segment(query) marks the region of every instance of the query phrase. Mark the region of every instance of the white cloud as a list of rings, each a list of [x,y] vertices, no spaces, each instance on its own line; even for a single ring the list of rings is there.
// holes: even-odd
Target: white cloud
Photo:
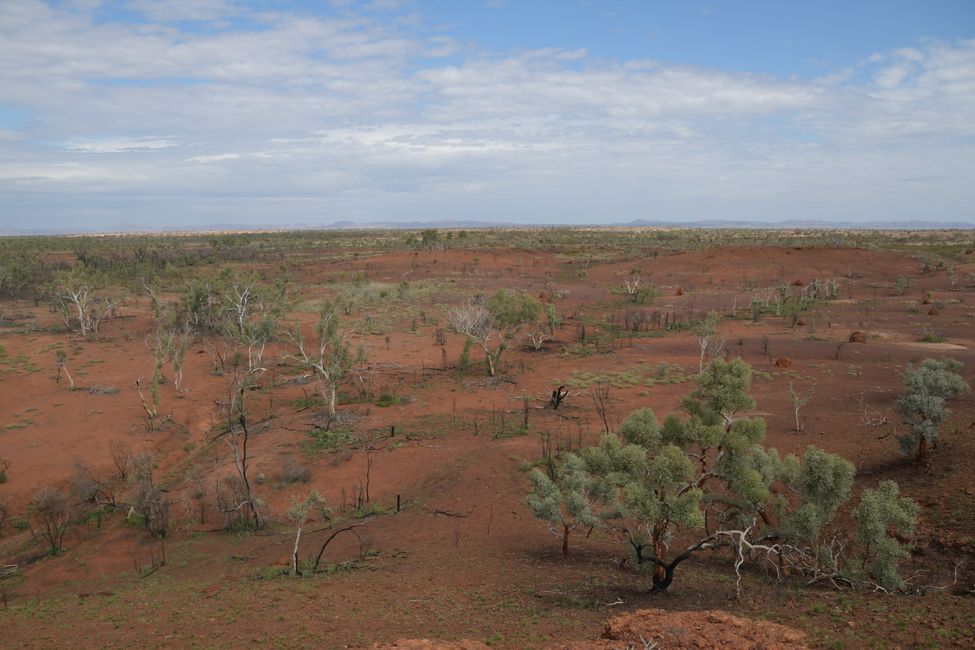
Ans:
[[[65,149],[72,151],[101,154],[110,153],[117,153],[159,150],[179,146],[175,140],[164,138],[141,137],[137,138],[107,138],[84,140],[76,140],[65,143]]]
[[[89,6],[61,11],[39,1],[0,2],[0,103],[21,106],[30,115],[21,128],[0,130],[0,211],[18,201],[54,215],[85,197],[155,196],[158,202],[138,209],[214,218],[221,206],[239,208],[245,197],[261,197],[246,205],[246,213],[293,222],[358,216],[372,219],[507,214],[530,220],[584,219],[589,221],[657,216],[791,216],[796,209],[816,212],[802,216],[868,216],[961,213],[975,204],[965,172],[975,166],[975,41],[925,42],[881,53],[813,80],[784,79],[647,60],[609,61],[593,58],[586,50],[536,49],[499,56],[460,45],[452,35],[362,15],[350,6],[331,18],[283,12],[246,13],[250,27],[182,30],[174,20],[226,20],[245,10],[230,2],[134,3],[146,17],[146,24],[97,22]],[[167,209],[191,196],[185,212]],[[41,182],[44,193],[18,195]]]
[[[186,159],[186,162],[201,163],[205,164],[210,163],[238,160],[249,158],[262,158],[269,159],[275,157],[271,154],[266,152],[243,153],[229,152],[227,153],[196,156]]]
[[[184,21],[210,21],[231,16],[239,10],[234,3],[226,0],[129,0],[123,4],[128,9],[143,14],[150,20],[163,22]]]
[[[896,64],[882,69],[876,74],[875,79],[876,85],[882,88],[892,88],[901,84],[908,76],[911,70],[909,66],[901,64]]]

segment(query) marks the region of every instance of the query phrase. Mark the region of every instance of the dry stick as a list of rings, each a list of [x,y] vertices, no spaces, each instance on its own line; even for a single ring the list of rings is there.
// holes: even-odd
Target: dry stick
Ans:
[[[370,502],[370,483],[371,471],[375,449],[370,446],[366,450],[366,460],[365,495],[366,504]]]
[[[470,513],[460,513],[439,509],[434,510],[434,517],[438,515],[442,515],[450,517],[459,518],[466,518]]]
[[[75,387],[75,383],[66,366],[67,357],[63,353],[57,354],[58,374],[56,383],[60,383],[60,376],[62,369],[69,382],[69,388],[73,391]]]
[[[155,426],[155,421],[158,416],[158,412],[156,408],[150,405],[143,391],[143,387],[142,378],[138,378],[135,383],[142,407],[146,414],[148,420],[147,427],[149,431],[153,431]]]
[[[328,537],[322,545],[313,566],[313,572],[317,572],[321,560],[329,543],[342,532],[352,532],[359,540],[361,547],[362,543],[362,538],[355,529],[365,526],[373,520],[369,519],[360,523],[354,524],[337,530]]]
[[[590,388],[590,394],[593,400],[596,411],[602,422],[606,433],[610,433],[610,428],[608,414],[609,386],[601,385],[595,385]]]
[[[302,525],[300,520],[297,525],[297,529],[293,551],[293,570],[295,575],[300,576],[302,575],[299,566],[299,547],[302,529]]]

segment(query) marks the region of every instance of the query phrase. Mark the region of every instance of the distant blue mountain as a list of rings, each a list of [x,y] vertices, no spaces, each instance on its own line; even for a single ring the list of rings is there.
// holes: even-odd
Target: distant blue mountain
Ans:
[[[55,235],[113,233],[237,232],[244,231],[329,230],[379,229],[404,230],[420,230],[429,228],[452,229],[593,227],[640,227],[714,229],[808,229],[833,230],[975,230],[975,222],[928,222],[916,220],[910,221],[833,222],[820,220],[787,220],[771,222],[762,221],[713,219],[684,222],[640,219],[631,221],[608,224],[529,224],[468,220],[450,220],[394,222],[364,222],[340,221],[329,224],[296,224],[270,225],[214,224],[195,226],[162,226],[153,228],[127,225],[103,229],[25,228],[0,228],[0,236]]]

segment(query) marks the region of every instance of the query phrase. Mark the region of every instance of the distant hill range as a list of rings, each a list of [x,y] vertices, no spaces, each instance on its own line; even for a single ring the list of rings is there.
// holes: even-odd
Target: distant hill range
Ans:
[[[941,222],[909,221],[891,222],[887,221],[853,222],[846,221],[836,222],[817,220],[788,220],[772,222],[737,220],[704,220],[680,223],[654,220],[635,220],[630,222],[612,225],[631,227],[677,227],[715,229],[727,228],[734,229],[806,229],[829,230],[962,230],[975,229],[975,223],[965,222]]]
[[[288,224],[276,225],[212,224],[196,226],[164,226],[149,228],[143,226],[125,225],[101,229],[97,228],[11,228],[0,226],[0,236],[142,233],[153,234],[251,232],[274,232],[294,230],[349,230],[360,229],[393,230],[519,228],[527,229],[568,227],[583,228],[681,228],[704,229],[797,229],[824,230],[975,230],[975,223],[966,222],[884,221],[858,222],[834,222],[818,220],[789,220],[772,222],[741,220],[704,220],[685,222],[640,219],[627,222],[604,224],[529,224],[467,220],[450,220],[395,222],[364,222],[340,221],[329,224]]]

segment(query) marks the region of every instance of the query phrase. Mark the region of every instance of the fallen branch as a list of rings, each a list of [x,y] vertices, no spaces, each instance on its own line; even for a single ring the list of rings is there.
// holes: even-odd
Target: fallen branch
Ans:
[[[138,580],[141,580],[151,575],[163,566],[165,565],[165,562],[161,562],[153,566],[149,571],[139,576]]]
[[[320,563],[327,547],[338,535],[344,532],[351,532],[355,534],[360,544],[360,550],[363,544],[362,538],[355,529],[365,526],[373,520],[369,519],[362,522],[341,528],[332,533],[324,542],[321,546],[312,569],[313,573],[317,572]]]
[[[449,511],[448,510],[436,509],[433,516],[442,515],[450,517],[459,518],[465,518],[471,513],[461,513]]]

